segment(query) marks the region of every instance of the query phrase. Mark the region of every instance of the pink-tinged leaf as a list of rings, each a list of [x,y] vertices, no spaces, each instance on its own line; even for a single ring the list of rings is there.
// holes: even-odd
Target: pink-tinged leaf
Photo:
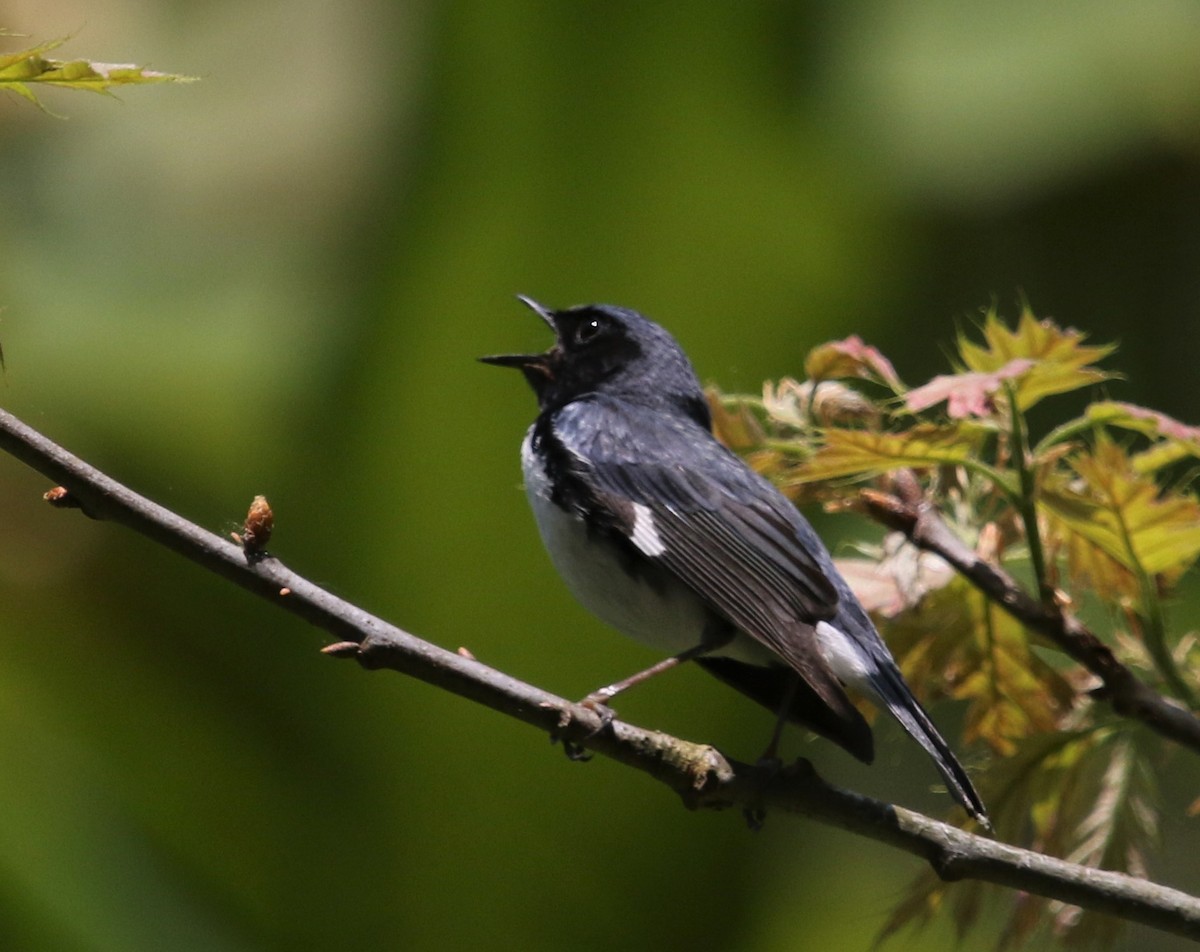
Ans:
[[[879,380],[899,393],[904,387],[890,361],[876,348],[867,344],[856,334],[843,340],[828,342],[813,349],[805,359],[805,370],[809,378],[816,381],[852,377]]]
[[[1085,335],[1073,329],[1059,327],[1051,320],[1038,320],[1027,308],[1021,315],[1015,328],[1009,329],[994,310],[988,313],[982,327],[985,343],[982,347],[959,335],[959,353],[967,370],[984,373],[994,372],[1018,357],[1035,361],[1029,373],[1021,377],[1015,388],[1018,408],[1025,411],[1045,397],[1071,391],[1114,376],[1092,366],[1115,350],[1112,345],[1084,346]]]
[[[1160,436],[1168,439],[1200,445],[1200,427],[1188,425],[1159,411],[1120,401],[1101,401],[1088,406],[1087,417],[1096,421],[1135,430],[1151,436]]]
[[[1004,382],[1019,377],[1034,366],[1034,361],[1027,358],[1015,358],[996,370],[988,372],[967,372],[951,375],[939,375],[928,383],[909,392],[905,398],[908,409],[913,412],[919,412],[945,401],[950,418],[959,419],[970,416],[983,417],[992,415],[995,411],[994,394],[1003,386]]]

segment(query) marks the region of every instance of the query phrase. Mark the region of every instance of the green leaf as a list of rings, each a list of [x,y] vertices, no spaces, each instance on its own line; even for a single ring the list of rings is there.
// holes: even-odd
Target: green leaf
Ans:
[[[1027,737],[1021,741],[1015,755],[994,762],[979,784],[998,838],[1006,842],[1022,842],[1028,839],[1033,804],[1041,797],[1045,779],[1052,777],[1045,767],[1087,733],[1053,731]],[[940,910],[948,907],[961,937],[977,923],[985,895],[994,901],[1012,898],[1011,893],[988,887],[974,879],[952,884],[942,881],[932,870],[924,869],[911,881],[904,895],[881,930],[879,941],[906,927],[927,925]],[[996,947],[1018,944],[1045,921],[1043,900],[1031,897],[1037,905],[1033,915],[1023,901],[1010,906],[1009,922]]]
[[[0,89],[9,89],[41,107],[40,101],[29,87],[31,83],[90,91],[110,95],[113,88],[121,86],[195,81],[195,77],[164,73],[131,64],[110,64],[79,59],[66,61],[50,59],[43,55],[63,45],[68,38],[58,38],[15,53],[0,54]]]
[[[1092,451],[1076,454],[1067,461],[1081,481],[1058,485],[1044,484],[1038,503],[1063,523],[1071,532],[1102,550],[1108,557],[1135,574],[1177,576],[1200,556],[1200,503],[1190,494],[1161,490],[1151,478],[1136,471],[1126,453],[1114,441],[1101,436]]]
[[[1071,706],[1076,693],[1063,677],[1032,651],[1027,630],[957,575],[937,589],[931,589],[916,603],[881,624],[881,630],[908,681],[938,695],[970,702],[964,716],[964,736],[967,742],[981,741],[1001,756],[1011,756],[1025,737],[1054,730]]]
[[[1122,401],[1099,401],[1089,405],[1086,411],[1086,419],[1129,429],[1154,437],[1161,437],[1186,444],[1200,456],[1200,427],[1185,424],[1161,412]]]
[[[1141,474],[1150,474],[1188,457],[1200,457],[1200,427],[1189,425],[1158,411],[1121,401],[1102,401],[1091,404],[1086,410],[1085,419],[1090,422],[1126,429],[1143,434],[1155,441],[1150,447],[1132,457],[1132,469]]]
[[[1138,746],[1143,735],[1123,727],[1102,725],[1074,730],[1057,730],[1029,735],[1019,741],[1012,756],[995,762],[979,783],[1000,840],[1010,842],[1028,841],[1034,849],[1090,866],[1145,876],[1147,854],[1159,835],[1154,778],[1147,753]],[[951,914],[961,935],[978,923],[986,897],[995,905],[1006,904],[1007,919],[996,941],[997,950],[1026,948],[1037,934],[1052,931],[1070,946],[1099,948],[1109,944],[1120,930],[1120,922],[1027,894],[1016,894],[974,882],[946,884],[928,870],[917,875],[880,933],[880,940],[907,926],[923,926],[944,910]]]
[[[1065,559],[1068,587],[1073,592],[1097,592],[1106,603],[1125,607],[1135,606],[1141,594],[1140,582],[1135,572],[1128,567],[1125,559],[1119,559],[1110,554],[1110,548],[1119,547],[1119,539],[1091,521],[1096,507],[1073,492],[1050,488],[1044,484],[1038,502],[1039,514],[1045,525],[1044,538],[1048,548]]]
[[[1100,868],[1114,869],[1145,878],[1148,874],[1147,855],[1158,835],[1157,788],[1145,747],[1156,749],[1160,741],[1134,728],[1124,727],[1096,746],[1089,768],[1092,774],[1079,789],[1092,792],[1092,796],[1080,798],[1079,806],[1089,805],[1087,813],[1073,828],[1075,844],[1066,856],[1069,861]]]
[[[832,427],[822,431],[822,446],[813,457],[802,464],[791,477],[798,483],[855,476],[872,476],[898,469],[974,463],[979,446],[986,435],[983,430],[959,425],[922,424],[905,431],[891,433]]]
[[[1031,359],[1034,365],[1014,383],[1018,408],[1026,410],[1047,396],[1063,393],[1111,378],[1114,374],[1096,369],[1092,365],[1113,352],[1115,345],[1084,346],[1085,335],[1073,329],[1062,329],[1050,320],[1038,320],[1029,309],[1024,309],[1015,329],[1009,329],[994,310],[987,312],[983,326],[984,345],[978,345],[960,334],[958,342],[959,353],[966,369],[980,373],[994,373],[1017,359]]]

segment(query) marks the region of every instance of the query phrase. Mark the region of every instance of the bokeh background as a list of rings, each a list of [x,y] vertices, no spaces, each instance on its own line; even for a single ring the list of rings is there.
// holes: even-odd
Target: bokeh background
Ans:
[[[0,26],[39,40],[74,34],[63,53],[200,75],[197,85],[128,90],[119,102],[58,91],[43,96],[54,118],[11,96],[0,98],[0,333],[7,364],[2,403],[111,474],[209,528],[234,529],[253,493],[268,494],[279,518],[272,550],[295,569],[412,630],[566,696],[580,696],[654,657],[583,614],[552,575],[520,493],[517,445],[535,407],[521,380],[474,363],[477,354],[546,346],[546,330],[511,299],[519,291],[559,306],[598,299],[638,307],[671,327],[708,380],[745,391],[799,368],[808,346],[856,332],[883,349],[910,383],[943,369],[949,341],[992,301],[1014,314],[1019,301],[1121,346],[1114,394],[1200,423],[1200,6],[1190,0],[604,3],[258,0],[0,0]],[[536,732],[412,681],[321,657],[323,635],[125,531],[45,507],[43,479],[0,457],[0,948],[19,950],[502,949],[866,949],[918,862],[816,824],[773,818],[754,836],[736,815],[692,815],[655,785],[609,763],[570,764]],[[622,702],[623,716],[753,757],[769,730],[769,716],[696,671],[682,670]],[[946,807],[924,757],[883,724],[878,764],[865,770],[826,744],[789,740],[834,780],[931,811]],[[1196,821],[1181,816],[1200,785],[1194,758],[1179,758],[1164,785],[1166,850],[1153,872],[1196,892]],[[946,949],[953,933],[946,923],[891,948]],[[1131,929],[1119,948],[1183,949],[1183,942]],[[968,937],[962,949],[991,948],[995,929]],[[823,520],[829,538],[845,537],[845,522]]]

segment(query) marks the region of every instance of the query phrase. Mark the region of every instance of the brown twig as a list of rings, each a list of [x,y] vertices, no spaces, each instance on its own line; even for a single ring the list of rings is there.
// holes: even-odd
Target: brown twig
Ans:
[[[828,784],[804,761],[775,773],[727,759],[717,749],[613,720],[603,731],[601,718],[594,712],[490,668],[465,655],[437,647],[366,612],[298,576],[273,557],[249,558],[241,547],[190,522],[143,497],[80,460],[4,411],[0,411],[0,447],[68,490],[91,516],[120,523],[301,617],[340,639],[330,652],[334,657],[355,657],[366,669],[394,669],[479,703],[652,776],[680,795],[690,808],[738,807],[804,815],[923,857],[944,880],[974,878],[1007,886],[1200,940],[1200,899],[1168,887],[1119,873],[1096,870],[990,840],[909,811]]]
[[[1121,715],[1141,721],[1161,735],[1200,752],[1200,718],[1178,704],[1156,693],[1115,657],[1112,651],[1078,618],[1034,599],[1003,569],[987,561],[954,534],[934,505],[925,499],[915,479],[908,473],[894,475],[890,492],[864,490],[861,494],[862,510],[882,524],[905,535],[915,546],[940,556],[972,584],[1021,623],[1047,638],[1101,680],[1104,688],[1097,693]]]

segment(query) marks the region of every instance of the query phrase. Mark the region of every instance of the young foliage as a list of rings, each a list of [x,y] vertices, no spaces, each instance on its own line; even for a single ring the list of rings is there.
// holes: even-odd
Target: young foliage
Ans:
[[[1158,842],[1156,784],[1144,744],[1147,738],[1127,726],[1108,723],[1085,728],[1063,729],[1028,735],[1007,758],[993,762],[982,788],[1000,839],[1027,842],[1040,851],[1099,868],[1124,870],[1135,875],[1146,875],[1149,850]],[[906,927],[926,925],[943,908],[949,912],[961,937],[978,924],[989,909],[1007,901],[1010,905],[995,947],[999,950],[1022,949],[1041,934],[1052,934],[1075,948],[1104,948],[1112,944],[1122,928],[1117,920],[1028,894],[1012,897],[976,881],[948,884],[928,870],[916,878],[883,927],[880,938],[891,936]]]
[[[1045,477],[1038,502],[1058,520],[1060,532],[1073,533],[1086,540],[1085,550],[1091,546],[1133,575],[1161,576],[1171,583],[1200,556],[1200,504],[1191,493],[1158,486],[1150,477],[1137,471],[1125,450],[1099,428],[1091,447],[1071,454],[1065,461],[1070,470],[1069,478],[1060,481]],[[1086,576],[1072,576],[1075,584],[1097,581]]]
[[[1086,611],[1116,657],[1152,688],[1194,708],[1197,686],[1194,639],[1171,634],[1166,607],[1173,589],[1200,555],[1200,502],[1175,465],[1200,458],[1200,429],[1137,405],[1102,399],[1033,439],[1025,413],[1050,398],[1115,378],[1098,364],[1116,348],[1087,344],[1082,333],[1036,317],[1027,307],[1011,327],[993,310],[984,315],[976,338],[960,333],[953,371],[908,390],[886,357],[856,337],[815,347],[804,364],[810,380],[765,384],[762,399],[711,393],[716,432],[792,495],[844,508],[857,506],[861,488],[899,471],[914,474],[939,516],[985,560],[1029,581],[1029,595],[1057,612]],[[1159,828],[1154,772],[1167,753],[1163,737],[1116,718],[1110,707],[1093,699],[1094,678],[940,561],[892,533],[876,557],[839,560],[914,687],[926,700],[951,699],[964,703],[964,742],[976,745],[984,767],[977,778],[1000,838],[1090,865],[1144,876]],[[1010,902],[997,948],[1020,948],[1033,934],[1046,931],[1079,948],[1110,944],[1118,928],[1109,920],[1023,894]],[[977,882],[946,885],[931,873],[917,878],[883,930],[886,936],[948,907],[961,933],[978,923],[984,909],[1005,895]]]
[[[1009,329],[994,310],[988,312],[982,327],[983,345],[977,344],[961,333],[957,343],[964,370],[956,375],[963,378],[971,373],[994,374],[1018,361],[1029,361],[1017,379],[1016,404],[1024,412],[1047,396],[1064,393],[1111,378],[1111,373],[1097,369],[1093,365],[1113,352],[1116,345],[1084,346],[1084,335],[1073,329],[1061,329],[1051,321],[1039,320],[1025,307],[1015,329]]]
[[[0,53],[0,90],[7,88],[43,109],[42,104],[31,88],[29,84],[85,90],[110,95],[113,88],[121,86],[194,81],[194,77],[163,73],[131,64],[109,64],[79,59],[73,60],[59,60],[48,58],[47,54],[62,46],[69,38],[58,38],[12,53]]]

